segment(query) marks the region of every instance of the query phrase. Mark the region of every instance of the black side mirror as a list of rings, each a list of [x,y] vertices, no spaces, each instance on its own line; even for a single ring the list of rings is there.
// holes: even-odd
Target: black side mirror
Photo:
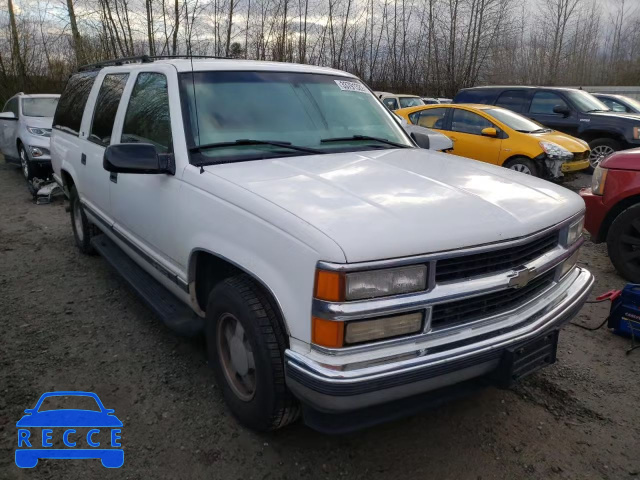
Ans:
[[[553,112],[557,114],[563,115],[564,117],[568,117],[572,111],[566,106],[561,105],[557,105],[553,107]]]
[[[175,163],[172,154],[158,154],[155,146],[151,144],[141,143],[126,143],[122,144],[111,145],[106,148],[103,159],[103,168],[109,172],[122,173],[145,174],[175,174]]]
[[[426,134],[418,132],[411,132],[410,135],[411,137],[419,147],[425,149],[429,149],[430,145],[430,143],[429,136]]]

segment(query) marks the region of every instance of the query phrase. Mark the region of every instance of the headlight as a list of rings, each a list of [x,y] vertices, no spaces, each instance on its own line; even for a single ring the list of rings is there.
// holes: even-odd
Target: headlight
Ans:
[[[572,153],[563,147],[553,142],[543,141],[539,142],[539,144],[549,159],[555,160],[570,161],[573,157],[573,153]]]
[[[357,300],[408,293],[425,290],[426,286],[427,272],[427,267],[423,265],[412,266],[350,273],[346,274],[346,291],[345,296],[346,300]]]
[[[314,297],[323,300],[337,302],[367,299],[415,292],[425,290],[427,282],[427,265],[414,265],[410,266],[348,273],[335,272],[317,269]]]
[[[606,178],[609,171],[605,168],[600,167],[602,166],[597,166],[594,171],[592,178],[591,187],[593,195],[603,195],[604,193]]]
[[[560,278],[564,277],[566,274],[576,266],[579,254],[579,250],[576,250],[569,258],[562,263]]]
[[[38,136],[50,137],[51,133],[51,129],[48,129],[36,127],[26,127],[29,133]]]
[[[568,230],[567,239],[566,245],[569,246],[576,242],[581,236],[583,231],[584,225],[584,216],[583,216],[571,225]]]

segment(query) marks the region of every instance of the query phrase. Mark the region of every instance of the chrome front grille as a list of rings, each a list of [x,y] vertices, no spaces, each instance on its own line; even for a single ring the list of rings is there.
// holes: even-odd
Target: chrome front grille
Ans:
[[[555,270],[550,271],[537,277],[524,287],[518,289],[512,288],[496,292],[455,301],[433,305],[431,324],[432,330],[446,328],[470,322],[502,313],[517,307],[527,302],[551,285],[554,280]]]
[[[436,283],[448,282],[517,268],[543,255],[557,246],[559,237],[558,232],[556,231],[530,242],[512,247],[504,248],[481,253],[438,260],[436,264]]]

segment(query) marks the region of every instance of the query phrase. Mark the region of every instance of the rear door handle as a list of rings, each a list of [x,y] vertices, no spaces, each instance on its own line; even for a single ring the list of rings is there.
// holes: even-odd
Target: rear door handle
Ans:
[[[81,164],[86,165],[86,154],[82,153],[81,156]]]
[[[117,183],[117,172],[110,172],[110,181],[114,183]]]

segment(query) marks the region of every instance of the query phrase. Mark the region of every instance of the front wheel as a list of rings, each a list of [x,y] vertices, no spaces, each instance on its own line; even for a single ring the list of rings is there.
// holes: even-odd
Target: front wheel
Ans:
[[[33,179],[35,175],[34,167],[33,163],[29,158],[26,150],[23,145],[20,145],[18,151],[19,151],[19,155],[21,166],[22,173],[26,180],[29,181]]]
[[[607,138],[602,138],[591,141],[589,145],[591,150],[589,161],[590,165],[588,169],[588,173],[593,173],[596,167],[605,159],[612,154],[621,149],[621,146],[619,142],[615,140]]]
[[[248,275],[242,274],[223,280],[210,292],[206,314],[206,335],[208,359],[226,402],[234,416],[244,425],[258,431],[274,430],[294,421],[299,413],[299,405],[285,384],[284,365],[285,335],[280,326],[276,311],[270,299]]]
[[[607,244],[609,256],[613,265],[620,274],[627,280],[634,283],[640,283],[640,204],[636,204],[626,209],[619,214],[612,223],[607,235]]]
[[[510,160],[504,164],[505,167],[525,174],[534,176],[538,176],[538,170],[537,166],[531,159],[523,157],[517,157]]]

